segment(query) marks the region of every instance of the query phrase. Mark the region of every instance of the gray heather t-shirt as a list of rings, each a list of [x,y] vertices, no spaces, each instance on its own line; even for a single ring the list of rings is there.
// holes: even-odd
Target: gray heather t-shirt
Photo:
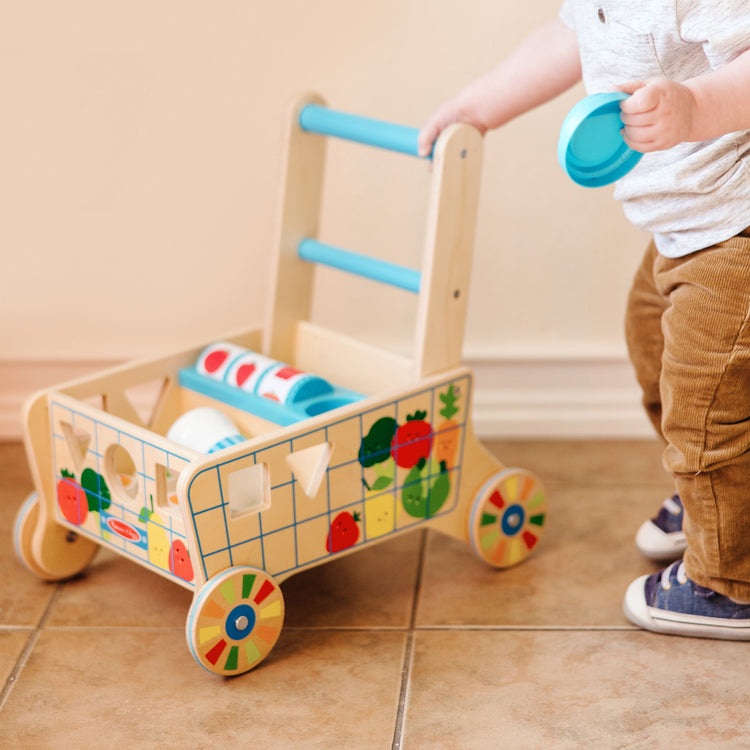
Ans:
[[[750,0],[563,0],[560,16],[565,24],[576,31],[581,58],[584,84],[588,94],[613,90],[617,84],[660,77],[681,81],[725,66],[750,46]],[[622,201],[626,217],[638,227],[654,234],[658,250],[667,257],[678,257],[732,237],[750,225],[750,129],[703,142],[683,143],[671,149],[645,154],[634,170],[616,183],[615,198]]]

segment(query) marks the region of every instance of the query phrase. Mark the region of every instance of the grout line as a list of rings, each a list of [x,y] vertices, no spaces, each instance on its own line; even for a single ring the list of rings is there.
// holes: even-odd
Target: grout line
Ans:
[[[409,626],[409,629],[413,631],[416,627],[416,619],[417,609],[421,592],[427,541],[427,530],[423,528],[421,537],[418,557],[417,570],[412,608]]]
[[[0,624],[0,633],[19,632],[17,631],[26,632],[24,631],[32,632],[36,630],[36,626],[32,625],[22,625]]]
[[[416,616],[421,590],[427,539],[426,530],[423,529],[420,543],[414,592],[407,639],[404,652],[399,700],[393,735],[392,750],[400,750],[403,737],[403,732],[407,701],[409,691],[416,633]]]
[[[404,653],[404,660],[402,669],[401,684],[398,707],[394,729],[394,733],[392,745],[392,750],[400,750],[402,741],[407,699],[409,689],[414,650],[415,631],[410,631],[407,640]]]
[[[328,625],[308,626],[304,625],[283,627],[284,632],[365,632],[402,633],[468,631],[479,631],[500,632],[507,631],[578,632],[601,631],[605,632],[638,631],[637,627],[626,625],[534,625],[470,624],[427,624],[411,626],[371,625],[340,625]],[[173,626],[143,625],[110,625],[63,625],[45,626],[45,630],[51,632],[96,632],[108,630],[117,631],[182,632],[185,627]],[[0,625],[0,633],[17,632],[35,632],[36,628],[32,626],[12,625]]]
[[[554,625],[545,626],[541,625],[422,625],[416,630],[428,632],[447,632],[456,631],[469,632],[476,631],[499,632],[644,632],[640,628],[628,625],[595,626],[583,625],[574,626]]]
[[[184,632],[185,627],[171,626],[129,625],[104,624],[106,625],[55,625],[44,628],[49,632],[90,632],[113,631],[121,632],[130,631],[138,632],[142,631],[155,632],[173,632],[177,633]]]
[[[284,632],[322,632],[405,633],[409,635],[425,632],[478,631],[497,632],[525,632],[529,631],[552,632],[583,632],[598,631],[605,632],[640,631],[638,627],[626,625],[569,625],[511,625],[493,624],[489,625],[473,624],[469,625],[457,624],[425,624],[412,627],[381,625],[362,625],[288,626],[283,627]],[[50,632],[85,632],[114,631],[183,632],[185,627],[172,626],[142,625],[57,625],[44,628]],[[32,627],[2,625],[0,632],[35,631]]]
[[[61,589],[61,584],[57,583],[55,588],[37,624],[33,629],[19,657],[13,670],[7,680],[2,692],[0,692],[0,711],[2,710],[17,682],[19,676],[26,665],[38,641],[45,623],[49,616],[52,608]]]

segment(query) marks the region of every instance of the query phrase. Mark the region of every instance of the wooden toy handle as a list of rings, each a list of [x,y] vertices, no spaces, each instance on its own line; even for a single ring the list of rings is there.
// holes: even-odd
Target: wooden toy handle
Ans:
[[[418,157],[418,129],[334,110],[317,104],[309,104],[300,111],[299,124],[304,131],[352,141]]]
[[[468,294],[481,167],[482,137],[474,127],[464,124],[450,125],[436,140],[432,155],[431,183],[424,252],[419,271],[326,244],[318,239],[327,137],[336,137],[418,157],[418,129],[332,110],[317,94],[309,94],[296,101],[289,121],[275,272],[263,353],[341,382],[364,394],[390,383],[412,382],[460,364]],[[321,263],[419,294],[414,354],[410,359],[395,355],[388,357],[382,351],[311,324],[313,276],[314,266]],[[344,382],[341,370],[348,361],[359,363],[350,365]]]

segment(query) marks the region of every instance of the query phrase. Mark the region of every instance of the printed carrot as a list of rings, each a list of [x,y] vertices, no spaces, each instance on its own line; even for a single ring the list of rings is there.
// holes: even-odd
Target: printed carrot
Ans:
[[[451,384],[446,392],[438,395],[445,407],[439,411],[440,415],[444,417],[444,421],[437,426],[435,440],[435,458],[439,464],[445,463],[447,470],[455,466],[455,459],[458,448],[460,433],[460,424],[452,418],[458,411],[455,403],[458,397],[454,385]]]

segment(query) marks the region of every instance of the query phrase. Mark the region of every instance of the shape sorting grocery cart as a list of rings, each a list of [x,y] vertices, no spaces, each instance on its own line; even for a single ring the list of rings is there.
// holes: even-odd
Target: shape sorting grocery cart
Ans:
[[[481,164],[482,136],[467,124],[448,127],[435,144],[423,265],[419,271],[324,244],[316,238],[327,136],[334,136],[417,156],[417,130],[330,110],[318,96],[309,95],[295,104],[288,131],[282,209],[268,324],[157,359],[132,363],[33,395],[25,412],[25,444],[36,488],[17,514],[13,540],[21,562],[44,580],[68,579],[86,567],[101,544],[195,592],[185,625],[189,650],[200,665],[217,675],[238,675],[256,666],[273,648],[285,620],[281,582],[292,574],[419,527],[428,527],[467,541],[483,561],[501,568],[521,562],[536,546],[544,527],[547,500],[539,480],[528,471],[504,467],[476,440],[471,423],[473,372],[460,364]],[[310,322],[312,291],[316,265],[325,264],[418,294],[414,356],[406,359]],[[143,418],[132,393],[156,383],[152,413]]]

